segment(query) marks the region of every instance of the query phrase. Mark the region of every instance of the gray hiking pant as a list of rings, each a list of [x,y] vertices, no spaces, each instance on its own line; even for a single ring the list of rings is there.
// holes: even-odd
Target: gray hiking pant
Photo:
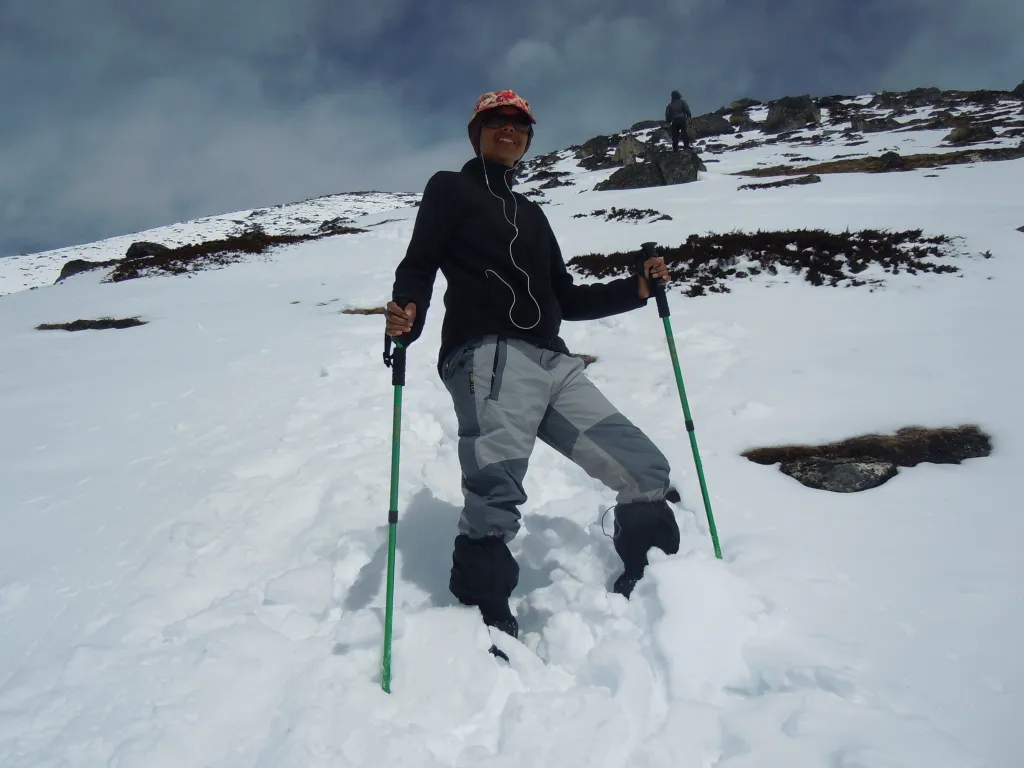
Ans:
[[[458,422],[459,454],[465,503],[458,531],[473,538],[494,535],[511,542],[520,528],[519,506],[528,499],[522,484],[537,437],[617,493],[617,504],[663,500],[670,486],[670,467],[664,455],[639,428],[626,419],[584,375],[584,362],[578,358],[534,346],[527,341],[486,336],[453,352],[442,364],[442,377],[452,398]]]

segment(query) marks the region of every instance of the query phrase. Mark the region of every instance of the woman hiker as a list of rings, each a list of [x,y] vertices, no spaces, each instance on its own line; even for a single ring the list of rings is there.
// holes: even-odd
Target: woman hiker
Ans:
[[[527,500],[522,484],[536,439],[540,439],[616,492],[614,548],[625,566],[613,589],[627,598],[644,571],[651,546],[670,554],[678,552],[680,532],[666,500],[670,468],[664,455],[641,430],[624,417],[585,376],[583,360],[571,355],[558,334],[561,321],[593,320],[644,307],[651,293],[645,276],[668,279],[663,257],[646,259],[637,274],[602,284],[577,285],[567,271],[557,240],[540,206],[512,190],[514,172],[531,143],[536,122],[528,102],[509,89],[483,94],[476,103],[467,130],[475,155],[458,172],[438,171],[426,183],[407,253],[396,270],[392,300],[386,308],[386,333],[408,347],[423,331],[437,270],[446,276],[445,308],[437,370],[452,398],[457,419],[464,505],[455,540],[449,588],[461,603],[478,607],[485,623],[518,638],[518,625],[508,603],[520,570],[507,545],[521,528],[519,506]]]

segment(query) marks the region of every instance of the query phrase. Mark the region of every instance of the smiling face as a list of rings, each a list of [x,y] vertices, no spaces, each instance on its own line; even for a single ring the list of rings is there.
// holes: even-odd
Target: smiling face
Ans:
[[[530,133],[530,122],[524,113],[515,107],[501,106],[483,113],[481,117],[480,152],[484,159],[510,167],[514,165],[525,153]]]

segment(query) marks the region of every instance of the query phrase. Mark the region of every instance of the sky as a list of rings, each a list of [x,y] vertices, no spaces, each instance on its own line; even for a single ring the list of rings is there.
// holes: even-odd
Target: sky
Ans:
[[[198,217],[348,191],[420,191],[433,171],[457,168],[472,155],[465,129],[475,98],[484,91],[513,87],[531,102],[539,123],[531,154],[551,151],[661,115],[671,89],[683,91],[696,115],[745,96],[766,100],[786,95],[856,94],[918,87],[1011,89],[1024,78],[1024,5],[1017,0],[799,0],[519,0],[506,4],[448,0],[376,0],[372,3],[330,0],[183,0],[143,3],[132,0],[0,0],[0,257],[72,245]]]

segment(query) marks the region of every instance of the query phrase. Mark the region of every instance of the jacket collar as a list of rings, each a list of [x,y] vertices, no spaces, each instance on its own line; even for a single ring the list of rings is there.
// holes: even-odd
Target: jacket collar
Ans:
[[[494,191],[510,189],[516,185],[519,165],[508,167],[477,156],[466,162],[460,172],[467,174],[479,183],[485,184],[484,174],[486,173],[487,180]]]

